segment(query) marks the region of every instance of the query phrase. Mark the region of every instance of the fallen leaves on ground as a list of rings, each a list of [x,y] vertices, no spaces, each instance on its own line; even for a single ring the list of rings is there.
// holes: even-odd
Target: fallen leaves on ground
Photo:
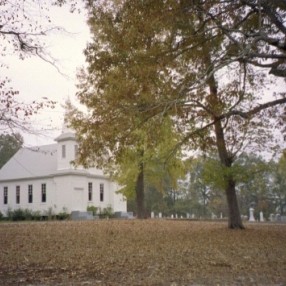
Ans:
[[[248,224],[243,231],[227,229],[225,222],[203,222],[168,220],[98,220],[90,221],[40,222],[36,223],[0,223],[0,285],[7,285],[145,285],[170,285],[174,286],[185,285],[286,285],[286,225],[256,224]]]

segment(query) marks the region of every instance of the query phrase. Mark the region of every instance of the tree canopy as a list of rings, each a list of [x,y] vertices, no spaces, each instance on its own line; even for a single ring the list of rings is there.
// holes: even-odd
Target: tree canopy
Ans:
[[[199,150],[206,153],[218,152],[222,171],[221,176],[223,181],[229,210],[229,228],[243,228],[235,190],[236,181],[231,168],[239,153],[246,148],[275,148],[275,137],[271,137],[271,131],[284,125],[281,106],[286,103],[285,93],[276,93],[276,98],[268,102],[264,98],[263,89],[272,79],[267,72],[280,76],[284,74],[283,69],[285,61],[285,14],[286,8],[283,1],[174,1],[106,1],[102,4],[94,2],[88,3],[89,15],[89,24],[93,37],[85,51],[88,67],[79,74],[79,88],[78,97],[81,103],[87,107],[88,114],[74,110],[71,114],[71,125],[77,130],[81,144],[80,160],[86,164],[94,163],[97,157],[106,158],[111,154],[117,154],[123,148],[147,141],[151,148],[160,142],[163,122],[167,119],[171,124],[169,134],[176,137],[176,143],[173,150]],[[146,137],[139,139],[135,130],[144,130]]]

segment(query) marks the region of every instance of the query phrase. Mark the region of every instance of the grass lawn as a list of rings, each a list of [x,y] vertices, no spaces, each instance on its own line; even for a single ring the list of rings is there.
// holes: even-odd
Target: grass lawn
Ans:
[[[225,222],[205,222],[166,220],[147,220],[113,220],[48,222],[22,223],[0,223],[0,285],[165,285],[180,286],[178,285],[286,285],[286,225],[270,224],[246,224],[246,231],[228,230]]]

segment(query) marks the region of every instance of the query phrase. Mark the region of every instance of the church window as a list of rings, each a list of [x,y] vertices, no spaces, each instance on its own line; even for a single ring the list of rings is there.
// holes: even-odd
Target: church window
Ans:
[[[8,187],[4,187],[4,204],[8,204]]]
[[[102,182],[100,185],[100,201],[103,202],[104,200],[104,185]]]
[[[28,185],[28,203],[32,203],[33,201],[33,186],[32,185]]]
[[[89,182],[88,185],[88,200],[91,201],[92,201],[92,182]]]
[[[46,184],[42,184],[41,187],[41,200],[44,204],[46,201]]]
[[[16,204],[20,204],[20,186],[16,186]]]

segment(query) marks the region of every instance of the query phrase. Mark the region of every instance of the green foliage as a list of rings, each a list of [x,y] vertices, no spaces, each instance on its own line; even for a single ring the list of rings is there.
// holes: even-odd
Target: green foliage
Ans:
[[[102,218],[110,218],[114,217],[114,213],[113,209],[110,205],[102,209],[99,209],[99,217]]]
[[[278,189],[284,185],[279,182],[274,180],[277,178],[277,168],[278,164],[274,162],[267,162],[258,156],[246,154],[242,154],[231,168],[227,169],[223,167],[219,161],[215,156],[211,157],[200,157],[190,160],[189,169],[190,183],[186,191],[186,198],[190,198],[190,207],[193,213],[200,216],[209,216],[213,213],[219,217],[220,215],[227,216],[227,208],[224,196],[224,192],[225,183],[224,178],[230,175],[237,181],[236,189],[241,213],[247,216],[252,205],[255,209],[256,214],[258,217],[261,210],[267,218],[271,213],[275,213],[278,206],[279,196],[277,193]]]
[[[41,211],[33,211],[29,209],[24,209],[20,208],[12,210],[11,208],[8,208],[6,215],[8,220],[13,221],[29,221],[34,220],[38,221],[44,219],[52,220],[55,219],[61,220],[65,220],[69,218],[69,213],[68,213],[66,208],[64,207],[61,212],[60,211],[57,215],[53,212],[52,208],[49,208],[49,210],[42,213]]]
[[[0,170],[5,163],[22,147],[23,143],[23,137],[18,133],[16,133],[12,135],[8,134],[1,134],[0,137]]]
[[[48,210],[47,210],[43,212],[44,216],[48,218],[48,220],[51,220],[56,219],[56,215],[52,207],[49,207]]]
[[[68,212],[66,207],[63,207],[62,211],[57,214],[56,218],[59,220],[65,220],[69,218],[70,216],[70,214]]]
[[[96,216],[98,212],[98,209],[100,208],[93,206],[88,206],[87,209],[87,211],[89,211],[93,213],[93,216]]]
[[[8,220],[15,221],[23,221],[28,220],[26,221],[35,220],[41,220],[42,216],[40,212],[38,211],[33,211],[29,209],[23,209],[19,208],[14,210],[8,209],[7,212],[7,216]]]
[[[277,210],[281,215],[285,215],[286,213],[286,161],[285,150],[284,152],[279,159],[278,163],[274,163],[272,164],[273,176],[273,180],[272,197],[275,202],[275,205]]]

